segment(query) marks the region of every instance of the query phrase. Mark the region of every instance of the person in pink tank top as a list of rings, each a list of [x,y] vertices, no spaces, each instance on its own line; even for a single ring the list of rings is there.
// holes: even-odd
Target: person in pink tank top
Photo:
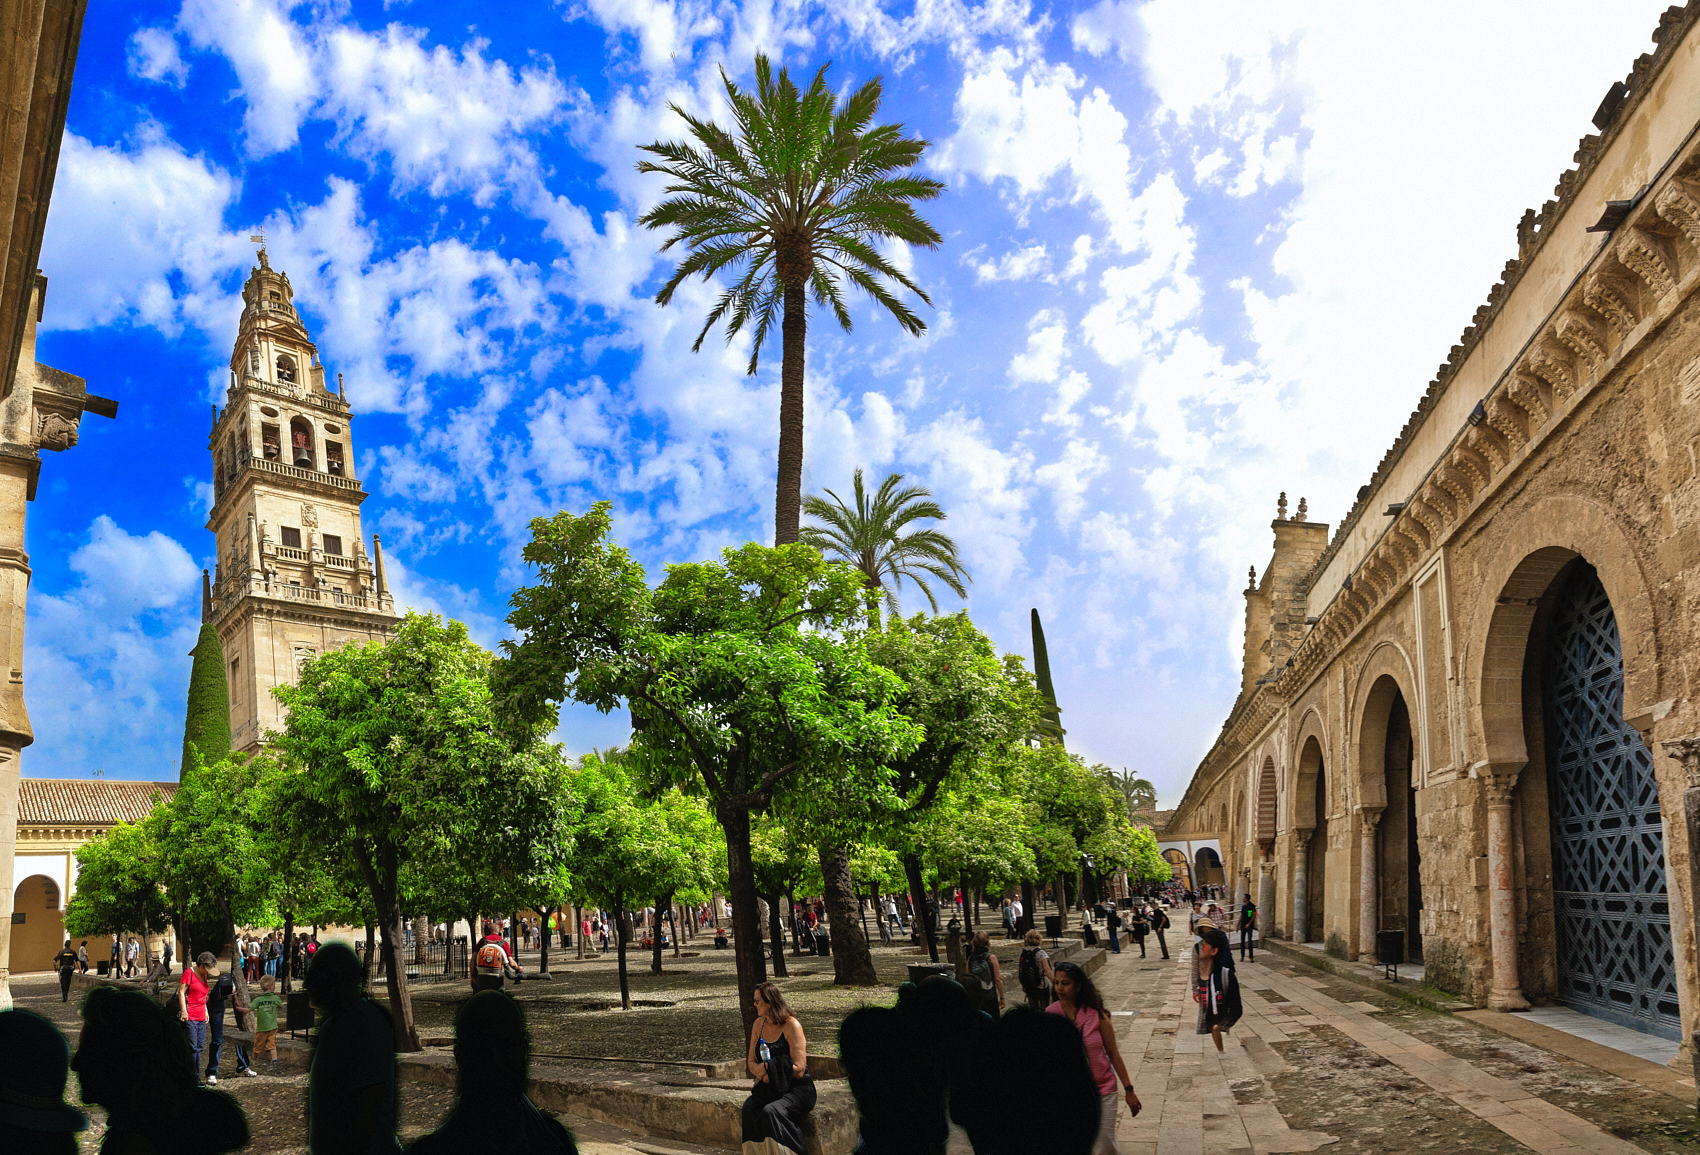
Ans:
[[[1139,1113],[1141,1104],[1117,1044],[1113,1025],[1096,988],[1084,971],[1076,963],[1066,961],[1055,964],[1053,989],[1059,1000],[1047,1006],[1047,1012],[1065,1016],[1079,1031],[1101,1099],[1102,1111],[1093,1155],[1120,1155],[1115,1133],[1120,1099],[1124,1095],[1132,1117]],[[1118,1096],[1118,1081],[1123,1094]]]

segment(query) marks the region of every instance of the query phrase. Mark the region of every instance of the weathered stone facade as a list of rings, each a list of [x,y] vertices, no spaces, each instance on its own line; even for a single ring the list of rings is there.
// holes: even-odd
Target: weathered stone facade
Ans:
[[[1346,956],[1372,956],[1377,929],[1400,929],[1431,981],[1498,1009],[1575,999],[1578,944],[1559,931],[1555,901],[1571,903],[1577,839],[1617,837],[1638,821],[1629,802],[1610,814],[1557,812],[1550,790],[1570,791],[1590,764],[1546,747],[1577,684],[1627,737],[1598,758],[1650,759],[1659,817],[1633,830],[1638,871],[1662,853],[1669,900],[1626,900],[1650,926],[1667,918],[1683,1040],[1696,1029],[1696,967],[1682,765],[1665,744],[1700,735],[1699,671],[1690,656],[1700,650],[1700,4],[1668,10],[1619,101],[1606,100],[1550,201],[1518,226],[1518,250],[1336,532],[1280,505],[1272,562],[1248,591],[1243,689],[1217,741],[1197,770],[1165,837],[1220,836],[1229,879],[1262,897],[1265,928]],[[1559,672],[1591,574],[1602,587],[1621,647],[1621,690],[1603,665],[1586,685]],[[1674,1035],[1677,1008],[1666,1003],[1662,1020],[1641,1028]],[[1650,973],[1666,965],[1655,950],[1641,965]]]

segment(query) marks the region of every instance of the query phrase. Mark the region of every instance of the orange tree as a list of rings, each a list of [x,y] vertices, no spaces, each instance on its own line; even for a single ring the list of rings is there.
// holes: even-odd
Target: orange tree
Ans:
[[[921,731],[891,705],[903,683],[869,657],[864,646],[865,588],[861,574],[803,545],[727,549],[719,561],[669,566],[666,579],[652,591],[641,566],[610,539],[609,503],[600,502],[582,517],[567,512],[534,520],[524,559],[537,570],[537,583],[515,591],[508,620],[521,640],[507,643],[495,684],[522,726],[552,721],[556,703],[575,699],[605,712],[628,705],[634,732],[628,757],[647,781],[705,794],[725,834],[740,998],[746,1029],[755,1021],[753,991],[765,973],[751,855],[751,815],[767,810],[779,794],[832,794],[842,805],[880,812],[893,806],[891,763],[916,747]]]

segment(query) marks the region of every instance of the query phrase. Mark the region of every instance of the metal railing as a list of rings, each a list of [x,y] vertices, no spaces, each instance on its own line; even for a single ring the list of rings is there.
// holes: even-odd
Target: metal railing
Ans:
[[[409,985],[449,982],[468,983],[470,976],[469,964],[470,948],[464,936],[451,943],[428,942],[423,944],[409,943],[399,951]],[[364,958],[367,989],[376,989],[387,981],[387,975],[383,972],[381,944],[376,944],[370,958]],[[355,943],[356,953],[365,956],[364,941]]]

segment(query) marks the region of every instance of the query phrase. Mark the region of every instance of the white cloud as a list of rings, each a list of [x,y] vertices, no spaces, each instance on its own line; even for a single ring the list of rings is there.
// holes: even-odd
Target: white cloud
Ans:
[[[297,146],[299,129],[320,92],[306,35],[290,18],[291,3],[281,0],[185,0],[177,21],[177,30],[194,48],[221,53],[234,70],[247,107],[243,122],[249,156],[262,157]]]
[[[184,695],[198,624],[200,569],[180,543],[156,531],[133,536],[104,515],[95,519],[82,546],[71,555],[70,565],[80,584],[65,592],[31,591],[26,638],[26,699],[38,740],[24,755],[25,773],[42,776],[79,776],[100,768],[120,777],[174,779],[181,744]],[[121,762],[111,755],[124,750]]]
[[[181,57],[175,37],[165,28],[147,27],[138,30],[131,36],[128,58],[129,69],[135,75],[151,80],[170,84],[181,89],[187,81],[189,69]]]
[[[1009,251],[995,260],[973,262],[977,283],[1026,280],[1044,271],[1049,264],[1047,246],[1042,242]]]

